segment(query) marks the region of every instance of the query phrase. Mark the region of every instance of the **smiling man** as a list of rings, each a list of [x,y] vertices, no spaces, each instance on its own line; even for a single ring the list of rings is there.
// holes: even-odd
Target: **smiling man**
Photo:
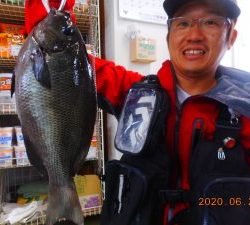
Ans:
[[[162,123],[166,125],[165,137],[166,141],[165,152],[169,155],[172,165],[169,169],[171,176],[169,190],[161,191],[165,204],[165,213],[160,223],[153,219],[148,223],[156,225],[164,224],[195,225],[247,225],[250,220],[250,209],[243,200],[250,195],[250,93],[248,88],[250,84],[250,74],[246,72],[221,66],[220,62],[226,51],[232,47],[237,37],[235,27],[240,11],[236,0],[165,0],[163,6],[168,16],[168,27],[167,42],[171,60],[166,60],[158,72],[157,76],[163,88],[170,97],[170,110],[166,118]],[[133,84],[142,80],[143,76],[108,61],[100,59],[95,60],[97,80],[97,89],[101,107],[107,111],[117,115],[124,101],[126,94]],[[145,225],[140,223],[137,211],[133,220],[128,224]],[[238,195],[238,209],[230,202]],[[110,224],[116,224],[110,217]],[[113,202],[110,198],[105,202]]]
[[[168,37],[168,45],[172,63],[174,67],[179,85],[183,90],[192,95],[198,94],[202,94],[206,92],[216,85],[215,73],[220,62],[226,51],[231,48],[237,36],[237,32],[234,28],[236,21],[236,17],[228,12],[220,5],[216,4],[216,1],[200,1],[188,2],[178,8],[173,15],[170,11],[170,17],[168,21],[169,32]],[[169,2],[171,1],[165,1],[165,7],[168,11]],[[232,7],[236,7],[231,2]],[[194,81],[196,85],[193,87]]]

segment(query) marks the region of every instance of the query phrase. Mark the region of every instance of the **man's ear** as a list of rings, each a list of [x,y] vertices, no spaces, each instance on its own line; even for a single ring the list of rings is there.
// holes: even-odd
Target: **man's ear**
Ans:
[[[236,31],[233,27],[232,30],[231,30],[228,38],[228,42],[227,46],[228,44],[228,49],[230,49],[233,45],[234,44],[238,34],[237,29]]]

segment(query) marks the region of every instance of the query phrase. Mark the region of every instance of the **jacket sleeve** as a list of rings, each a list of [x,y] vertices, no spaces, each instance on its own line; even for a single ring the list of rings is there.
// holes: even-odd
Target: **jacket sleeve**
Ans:
[[[134,83],[140,81],[143,76],[138,73],[126,70],[124,67],[116,65],[113,62],[98,58],[94,58],[94,62],[96,75],[96,83],[97,87],[98,103],[99,107],[103,109],[107,112],[117,116],[119,115],[124,99],[128,91]]]

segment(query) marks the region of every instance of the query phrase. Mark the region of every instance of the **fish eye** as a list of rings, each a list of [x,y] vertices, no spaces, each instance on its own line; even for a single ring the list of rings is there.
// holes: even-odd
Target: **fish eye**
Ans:
[[[65,15],[64,16],[66,20],[70,18],[70,13],[66,12],[64,12]]]
[[[66,26],[68,27],[63,27],[62,30],[63,34],[67,35],[68,36],[73,35],[75,33],[75,29],[71,26]]]

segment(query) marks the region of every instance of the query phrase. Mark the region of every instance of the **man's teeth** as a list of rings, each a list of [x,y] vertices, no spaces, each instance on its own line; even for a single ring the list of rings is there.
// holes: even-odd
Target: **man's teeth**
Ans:
[[[185,53],[183,54],[188,55],[202,55],[206,53],[202,50],[187,50],[183,52]]]

